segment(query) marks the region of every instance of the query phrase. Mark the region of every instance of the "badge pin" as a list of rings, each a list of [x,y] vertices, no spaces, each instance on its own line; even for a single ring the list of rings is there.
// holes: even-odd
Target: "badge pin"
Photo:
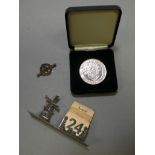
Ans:
[[[53,68],[57,67],[56,66],[56,64],[55,63],[51,65],[47,63],[43,64],[40,66],[40,73],[37,74],[37,77],[44,76],[49,76],[52,72]]]

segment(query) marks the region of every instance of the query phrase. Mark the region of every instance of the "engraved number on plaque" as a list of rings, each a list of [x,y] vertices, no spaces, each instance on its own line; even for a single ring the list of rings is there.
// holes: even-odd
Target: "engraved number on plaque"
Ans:
[[[77,134],[79,134],[80,133],[83,126],[83,124],[82,123],[78,125],[73,128],[77,130]]]
[[[66,127],[66,128],[70,128],[76,124],[76,121],[73,117],[72,119],[71,117],[70,122],[73,122],[67,126]]]
[[[88,107],[75,101],[73,103],[68,111],[62,120],[62,121],[59,126],[59,129],[68,135],[70,135],[72,137],[76,138],[81,141],[84,141],[86,139],[88,132],[90,124],[94,114],[94,111]]]
[[[71,118],[68,120],[72,123],[68,125],[65,127],[69,129],[72,128],[77,131],[77,134],[79,134],[82,130],[84,124],[83,123],[77,124],[77,123],[76,119],[72,118]]]

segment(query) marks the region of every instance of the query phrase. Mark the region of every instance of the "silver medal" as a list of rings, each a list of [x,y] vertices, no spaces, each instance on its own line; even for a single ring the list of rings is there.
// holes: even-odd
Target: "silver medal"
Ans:
[[[81,65],[79,69],[79,72],[80,76],[84,82],[89,83],[87,84],[95,85],[100,83],[106,78],[107,72],[105,65],[99,60],[95,59],[89,59],[85,61],[84,61]]]

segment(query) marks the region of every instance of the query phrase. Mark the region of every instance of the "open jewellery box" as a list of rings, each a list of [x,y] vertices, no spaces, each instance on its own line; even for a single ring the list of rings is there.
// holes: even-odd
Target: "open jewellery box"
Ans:
[[[117,83],[117,79],[115,66],[114,55],[113,51],[111,48],[114,44],[122,12],[119,6],[89,6],[85,7],[71,7],[66,10],[65,19],[66,17],[66,24],[68,43],[70,49],[70,75],[71,93],[79,95],[92,93],[94,94],[98,93],[99,94],[107,92],[112,92],[116,91],[118,87]],[[92,85],[82,80],[81,75],[80,77],[79,69],[82,63],[89,59],[96,59],[103,63],[106,68],[106,77],[101,83]]]

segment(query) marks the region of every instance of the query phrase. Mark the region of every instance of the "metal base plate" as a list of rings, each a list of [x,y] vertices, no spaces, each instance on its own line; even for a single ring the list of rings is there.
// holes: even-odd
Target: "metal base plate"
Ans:
[[[64,135],[72,139],[76,142],[77,142],[86,148],[88,147],[88,144],[84,143],[85,142],[80,141],[77,139],[70,136],[64,132],[60,130],[56,127],[51,124],[40,117],[40,116],[29,111],[27,112],[34,118],[45,125],[46,125],[51,128],[60,133],[63,135]]]

